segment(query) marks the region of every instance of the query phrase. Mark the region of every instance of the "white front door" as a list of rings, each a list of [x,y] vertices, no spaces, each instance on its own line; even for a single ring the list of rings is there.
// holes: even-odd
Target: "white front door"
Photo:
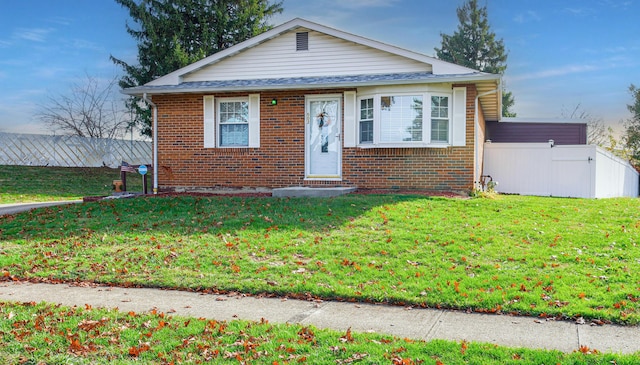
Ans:
[[[311,96],[306,98],[306,130],[305,153],[305,170],[307,179],[332,180],[339,180],[341,177],[341,155],[342,151],[341,134],[341,96],[329,95],[331,96]]]

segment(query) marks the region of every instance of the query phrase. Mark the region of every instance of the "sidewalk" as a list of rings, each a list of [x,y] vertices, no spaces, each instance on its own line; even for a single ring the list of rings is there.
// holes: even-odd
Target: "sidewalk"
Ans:
[[[580,325],[568,322],[539,320],[535,318],[500,315],[470,314],[453,311],[429,309],[412,309],[400,307],[354,303],[305,301],[277,298],[248,297],[240,295],[215,295],[169,290],[126,288],[100,286],[94,287],[81,287],[64,284],[38,284],[19,282],[1,282],[0,287],[0,299],[18,302],[43,301],[70,306],[82,306],[89,304],[94,307],[117,308],[122,311],[144,312],[153,309],[174,315],[230,320],[241,319],[258,321],[263,318],[275,323],[297,323],[342,331],[350,327],[355,332],[372,332],[388,334],[403,338],[430,340],[439,339],[490,343],[503,346],[558,350],[571,353],[583,346],[603,352],[624,353],[640,352],[640,327],[626,327],[611,325],[598,326]]]
[[[44,207],[56,206],[58,205],[82,203],[82,200],[66,200],[64,201],[38,202],[28,203],[1,204],[0,205],[0,216],[14,214],[32,209]]]

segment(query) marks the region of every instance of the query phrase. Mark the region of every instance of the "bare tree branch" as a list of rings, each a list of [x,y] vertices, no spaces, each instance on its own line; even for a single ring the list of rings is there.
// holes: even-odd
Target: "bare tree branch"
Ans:
[[[585,120],[587,124],[587,143],[593,145],[604,146],[610,142],[610,134],[608,130],[605,126],[603,118],[594,116],[582,108],[581,103],[578,103],[569,113],[564,107],[561,113],[561,117],[571,119],[576,119]]]
[[[85,79],[71,86],[69,92],[57,95],[51,95],[45,103],[41,105],[37,116],[52,129],[67,134],[84,137],[116,139],[123,136],[131,124],[122,99],[119,95],[118,78],[115,77],[102,84],[99,79],[86,75]]]

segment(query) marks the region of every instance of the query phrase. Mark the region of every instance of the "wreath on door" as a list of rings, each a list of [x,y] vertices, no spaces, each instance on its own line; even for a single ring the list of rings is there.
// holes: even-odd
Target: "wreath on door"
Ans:
[[[327,132],[323,133],[323,128],[324,126],[328,126],[330,124],[330,120],[327,115],[326,111],[322,111],[321,113],[317,115],[317,121],[319,128],[320,132],[321,146],[321,153],[328,153],[329,151],[329,146],[328,148],[329,142]]]
[[[327,118],[327,113],[324,111],[323,111],[317,116],[318,124],[319,128],[321,128],[326,124],[325,121],[326,116]]]

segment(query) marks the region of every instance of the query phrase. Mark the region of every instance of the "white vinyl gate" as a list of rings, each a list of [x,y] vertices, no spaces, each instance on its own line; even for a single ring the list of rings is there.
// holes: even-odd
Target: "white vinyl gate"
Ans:
[[[638,172],[627,162],[596,146],[588,145],[565,145],[555,146],[549,143],[485,143],[483,175],[489,175],[497,183],[496,192],[530,195],[568,197],[600,198],[625,196],[638,197],[639,184]]]

